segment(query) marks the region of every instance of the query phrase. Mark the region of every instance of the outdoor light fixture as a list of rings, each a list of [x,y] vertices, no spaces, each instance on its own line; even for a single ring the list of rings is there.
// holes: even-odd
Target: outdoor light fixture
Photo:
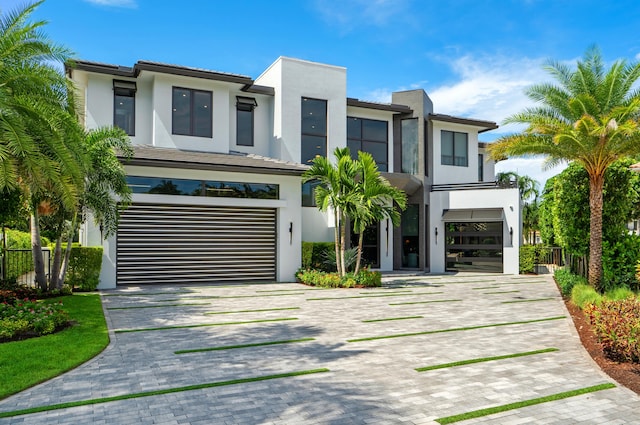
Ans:
[[[293,230],[293,224],[294,223],[290,222],[289,230],[290,236],[290,244],[292,244]]]
[[[509,230],[511,245],[513,245],[513,228],[511,227],[510,226]]]
[[[437,244],[438,234],[438,229],[439,228],[435,227],[435,244]]]

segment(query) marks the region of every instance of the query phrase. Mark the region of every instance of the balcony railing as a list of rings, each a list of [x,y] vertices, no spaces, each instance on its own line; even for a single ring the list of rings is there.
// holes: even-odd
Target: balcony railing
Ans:
[[[441,191],[468,190],[496,189],[507,189],[518,188],[517,182],[513,181],[507,182],[500,182],[497,181],[493,182],[478,182],[464,183],[444,184],[432,185],[431,190],[432,192]]]

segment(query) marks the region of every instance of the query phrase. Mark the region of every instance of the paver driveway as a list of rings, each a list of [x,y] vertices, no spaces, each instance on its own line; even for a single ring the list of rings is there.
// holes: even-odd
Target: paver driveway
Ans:
[[[599,370],[583,349],[559,294],[549,276],[466,275],[385,277],[384,288],[320,290],[296,284],[128,287],[102,293],[113,342],[99,357],[69,373],[0,402],[0,412],[91,399],[131,394],[142,396],[1,419],[0,424],[431,424],[439,418],[614,382]],[[617,387],[468,420],[462,424],[492,423],[497,424],[619,424],[640,423],[640,397],[623,387]],[[416,368],[466,360],[540,351],[546,352],[420,372]],[[146,391],[180,388],[201,383],[203,388],[143,396]],[[175,351],[225,347],[229,349],[181,353]],[[269,342],[279,344],[232,348],[228,347]],[[262,381],[218,383],[257,377]],[[289,373],[309,371],[316,373],[289,377]],[[161,328],[134,332],[121,331]]]

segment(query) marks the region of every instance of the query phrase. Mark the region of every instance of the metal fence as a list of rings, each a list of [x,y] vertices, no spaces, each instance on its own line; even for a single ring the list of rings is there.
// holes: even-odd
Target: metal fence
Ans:
[[[3,256],[0,252],[0,279],[3,281],[11,281],[15,280],[19,284],[30,285],[34,285],[35,281],[35,275],[32,250],[28,249],[9,249],[4,252]],[[45,268],[45,272],[48,276],[51,266],[51,251],[47,248],[42,249]]]
[[[586,278],[588,275],[588,256],[579,256],[566,253],[564,251],[561,247],[549,247],[543,249],[542,253],[537,257],[535,267],[536,273],[546,273],[551,272],[560,267],[568,267],[571,272],[578,275]]]

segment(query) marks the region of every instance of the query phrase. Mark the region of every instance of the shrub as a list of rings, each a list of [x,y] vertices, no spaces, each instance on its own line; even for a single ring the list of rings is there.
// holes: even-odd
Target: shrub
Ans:
[[[66,283],[73,288],[77,288],[81,291],[91,291],[96,289],[99,283],[99,278],[101,270],[103,247],[92,247],[72,246],[68,269],[66,279]]]
[[[68,323],[68,315],[62,308],[62,303],[45,303],[27,300],[14,300],[13,304],[5,302],[0,303],[0,338],[5,339],[10,339],[49,334],[62,327]]]
[[[345,250],[344,261],[346,271],[349,272],[354,270],[357,259],[358,248],[354,247]],[[325,266],[324,270],[331,271],[337,270],[336,254],[335,249],[331,249],[324,252],[323,257],[323,265]]]
[[[326,252],[335,252],[334,243],[332,242],[302,242],[302,268],[309,269],[316,269],[328,271],[335,271],[335,263],[333,264],[334,269],[330,269],[326,270],[324,263]]]
[[[588,283],[587,279],[578,275],[574,274],[567,268],[563,268],[555,270],[554,277],[556,282],[563,296],[567,297],[571,295],[573,287],[578,284],[587,285]]]
[[[635,297],[635,293],[631,289],[624,287],[619,287],[614,289],[610,290],[605,293],[605,298],[612,301],[623,300],[630,298]]]
[[[519,267],[519,271],[521,274],[532,273],[534,272],[534,266],[536,262],[536,250],[534,245],[524,245],[520,247]]]
[[[572,302],[580,308],[584,310],[585,307],[589,305],[599,305],[602,301],[602,296],[591,286],[587,284],[578,284],[573,287],[571,294],[571,298]]]
[[[336,273],[331,273],[313,269],[300,269],[296,274],[296,278],[301,282],[308,285],[329,288],[342,288],[365,287],[377,287],[381,286],[381,273],[376,271],[370,271],[366,269],[360,270],[358,274],[348,273],[342,278]]]
[[[613,243],[603,240],[603,252],[602,256],[603,272],[602,285],[604,291],[619,287],[627,287],[633,289],[639,289],[640,287],[636,279],[636,266],[640,258],[640,236],[634,235],[625,235],[622,239]]]
[[[640,300],[634,297],[623,300],[605,300],[599,305],[591,305],[585,308],[585,313],[593,326],[596,333],[603,346],[604,352],[612,359],[618,361],[640,362],[640,346],[638,342],[640,338]]]

